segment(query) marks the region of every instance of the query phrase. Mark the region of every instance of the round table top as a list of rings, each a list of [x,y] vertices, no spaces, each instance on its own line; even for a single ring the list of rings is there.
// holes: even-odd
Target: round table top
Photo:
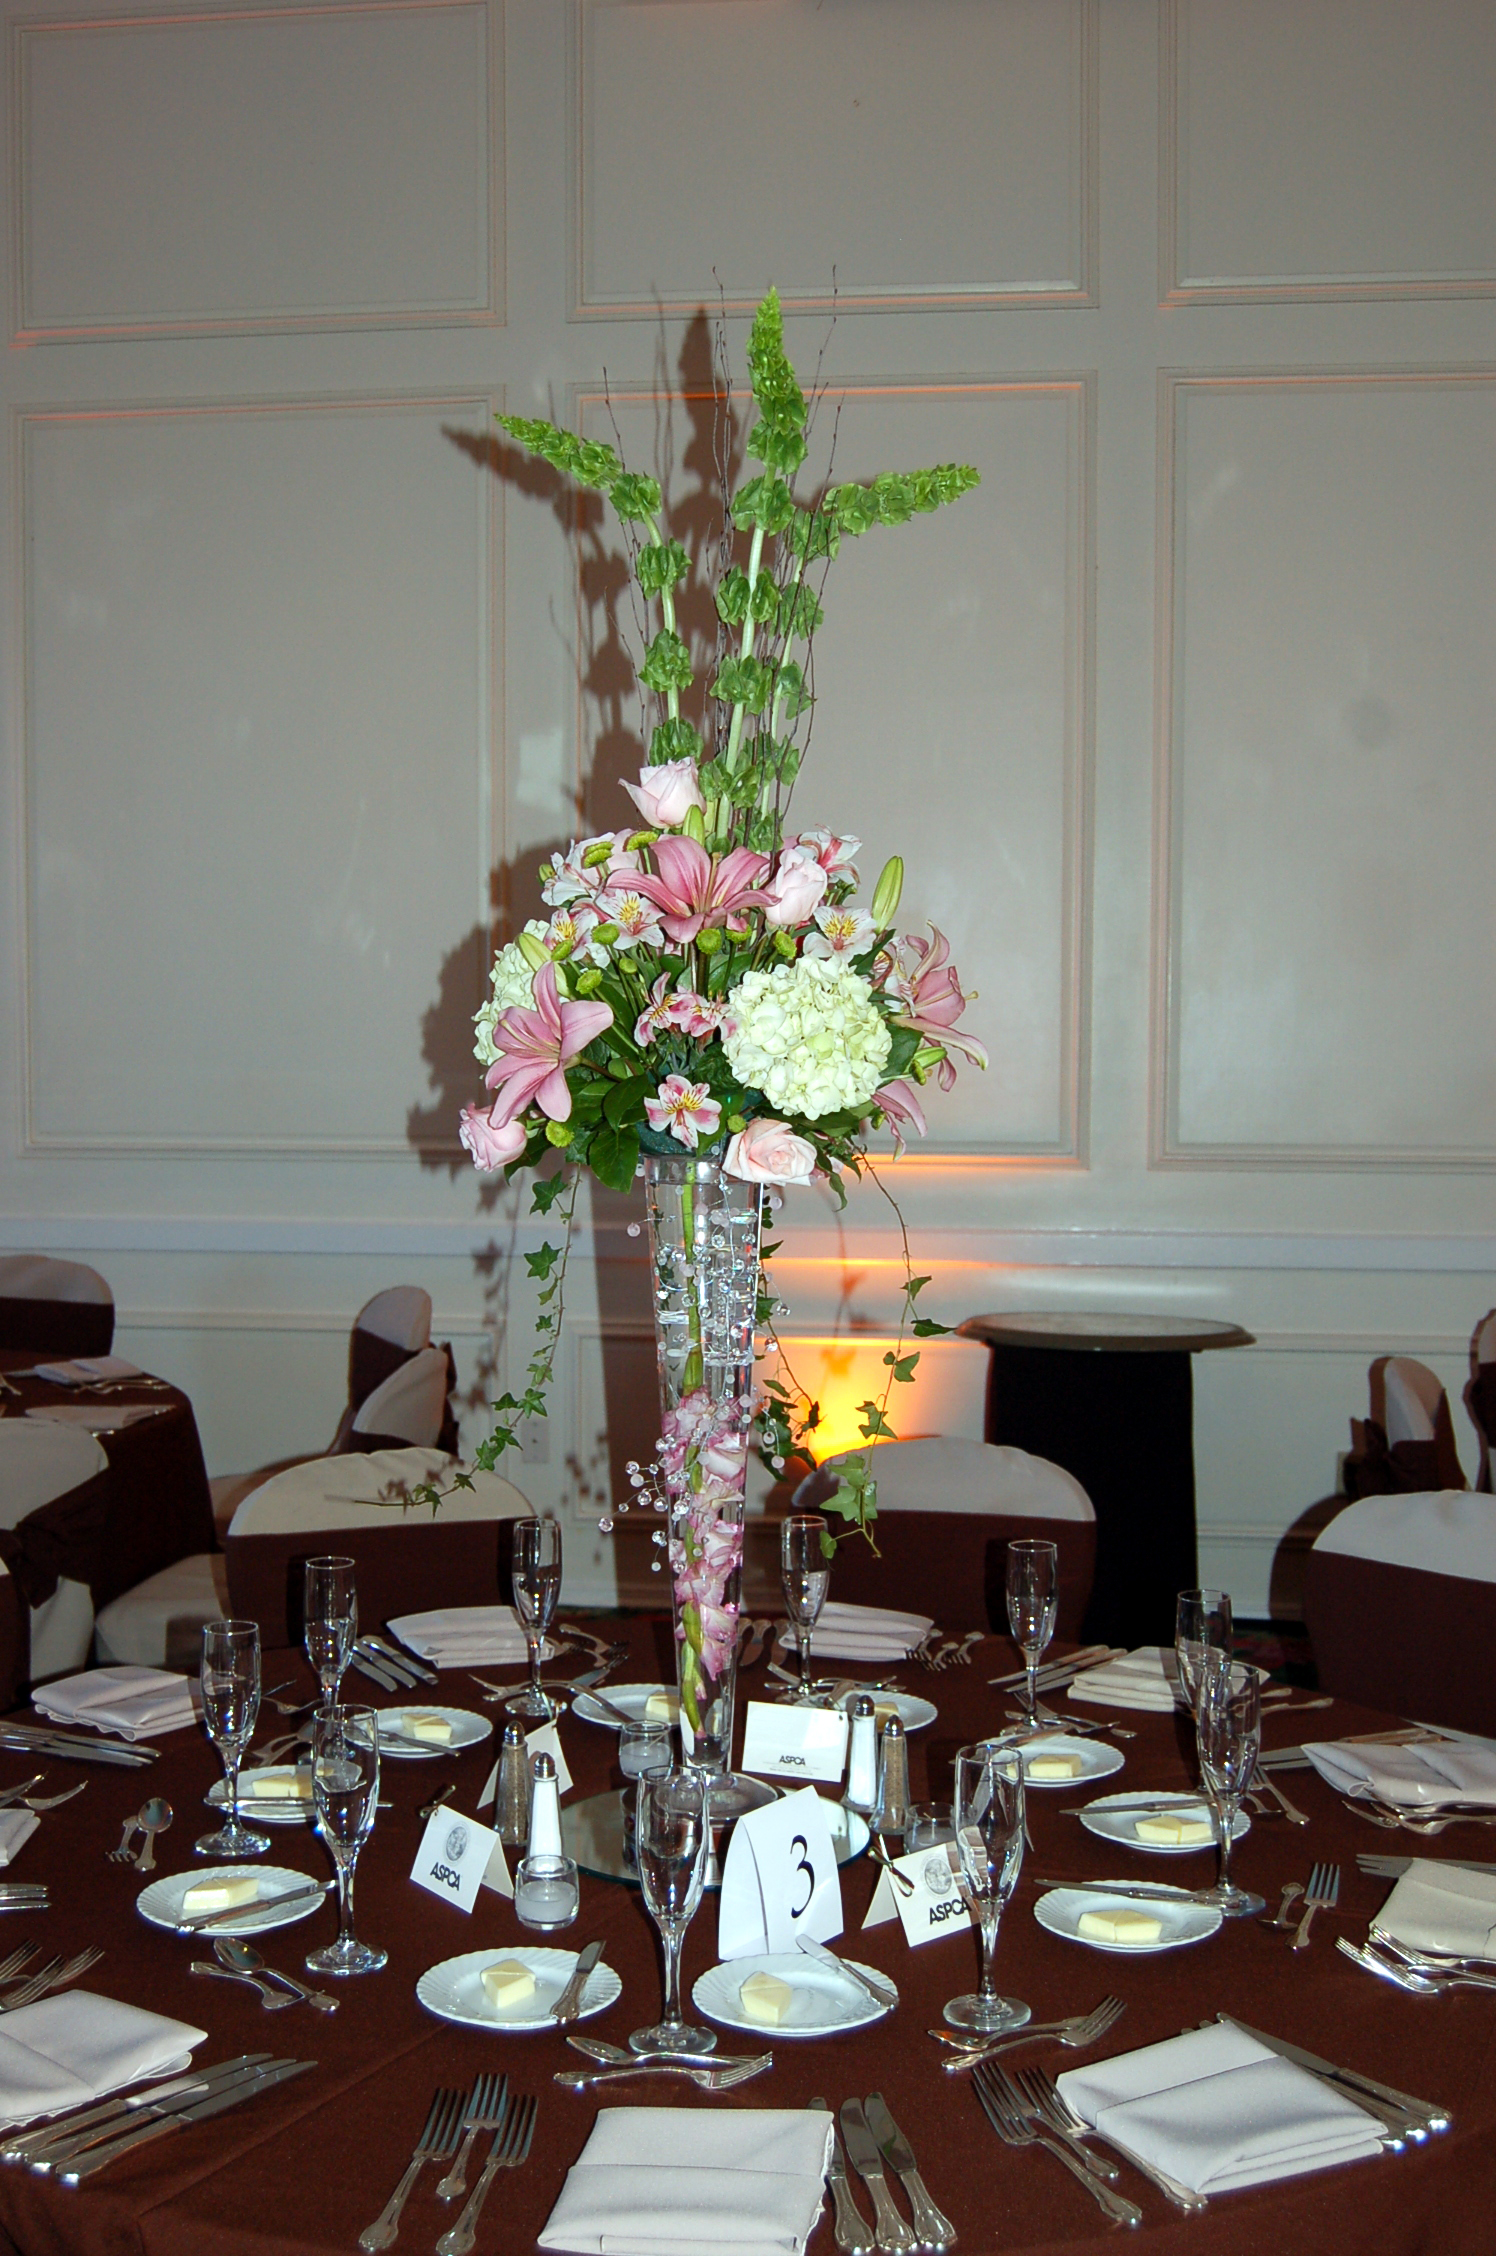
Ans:
[[[1197,1317],[1143,1314],[1112,1311],[1031,1311],[992,1312],[967,1318],[955,1328],[960,1335],[992,1345],[1069,1350],[1151,1353],[1170,1352],[1188,1353],[1253,1344],[1253,1335],[1233,1323]]]

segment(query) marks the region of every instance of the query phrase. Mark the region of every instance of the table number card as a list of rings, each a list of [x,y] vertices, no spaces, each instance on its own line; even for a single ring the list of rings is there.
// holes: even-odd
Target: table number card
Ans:
[[[914,1888],[912,1895],[899,1888],[886,1868],[882,1871],[863,1925],[864,1929],[881,1924],[898,1915],[911,1948],[975,1923],[964,1904],[951,1870],[945,1844],[901,1855],[892,1861],[892,1869],[906,1876]]]
[[[718,1955],[721,1960],[793,1950],[800,1933],[827,1943],[843,1932],[840,1882],[827,1806],[813,1788],[808,1787],[740,1818],[732,1830],[720,1891],[718,1913]]]
[[[447,1805],[435,1811],[427,1823],[411,1873],[412,1881],[467,1914],[471,1912],[496,1849],[507,1881],[507,1871],[498,1834]],[[512,1893],[512,1889],[501,1888],[500,1893]]]
[[[845,1770],[850,1718],[840,1710],[748,1702],[742,1763],[743,1770],[759,1775],[840,1784]]]

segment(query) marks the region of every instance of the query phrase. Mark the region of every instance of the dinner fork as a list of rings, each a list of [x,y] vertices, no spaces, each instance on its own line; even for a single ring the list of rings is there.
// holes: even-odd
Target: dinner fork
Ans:
[[[943,2062],[948,2072],[959,2073],[1013,2047],[1037,2039],[1053,2039],[1068,2048],[1085,2049],[1110,2030],[1126,2009],[1125,2002],[1111,1994],[1086,2014],[1043,2024],[1032,2024],[1019,2032],[987,2040],[959,2038],[944,2030],[931,2029],[928,2033],[940,2042],[957,2049],[960,2056]]]
[[[9,1954],[0,1963],[0,1985],[6,1984],[20,1977],[22,1968],[26,1965],[27,1961],[35,1956],[37,1946],[23,1944]]]
[[[1086,2189],[1111,2220],[1134,2227],[1142,2222],[1142,2211],[1110,2188],[1101,2178],[1034,2115],[1029,2114],[1023,2100],[999,2068],[984,2064],[975,2072],[974,2087],[988,2121],[1001,2140],[1013,2146],[1039,2145],[1056,2157]]]
[[[43,1996],[64,1986],[94,1966],[105,1955],[101,1947],[95,1947],[80,1952],[67,1962],[55,1959],[19,1986],[0,2005],[0,2011],[9,2012],[37,2001]]]
[[[1337,1903],[1340,1890],[1340,1867],[1334,1864],[1318,1863],[1312,1868],[1308,1887],[1304,1897],[1304,1912],[1291,1948],[1296,1951],[1307,1947],[1311,1924],[1315,1913],[1319,1908],[1332,1909]]]
[[[476,2222],[490,2184],[499,2169],[521,2167],[528,2158],[533,2138],[538,2104],[533,2095],[517,2095],[505,2122],[496,2133],[486,2163],[463,2210],[453,2226],[436,2243],[436,2256],[465,2256],[474,2247]]]
[[[455,2150],[461,2131],[464,2097],[460,2089],[448,2087],[436,2090],[427,2119],[402,2178],[378,2219],[360,2234],[358,2246],[369,2253],[389,2247],[397,2238],[400,2214],[426,2160],[443,2159]]]
[[[1207,2208],[1206,2197],[1196,2193],[1165,2172],[1123,2148],[1086,2123],[1059,2092],[1054,2080],[1045,2070],[1034,2068],[1017,2071],[1015,2079],[1022,2091],[1054,2130],[1071,2138],[1083,2154],[1090,2154],[1083,2141],[1094,2138],[1112,2146],[1141,2174],[1148,2178],[1172,2204],[1189,2213]],[[1098,2158],[1090,2156],[1093,2166]]]
[[[463,2141],[450,2167],[436,2187],[436,2198],[445,2202],[458,2199],[464,2191],[467,2169],[473,2146],[480,2132],[501,2130],[507,2110],[507,2076],[486,2071],[477,2077],[463,2115]]]
[[[1471,1988],[1488,1992],[1496,1988],[1496,1968],[1484,1976],[1468,1971],[1426,1972],[1382,1954],[1385,1946],[1381,1937],[1370,1937],[1366,1946],[1357,1947],[1341,1936],[1336,1945],[1349,1957],[1368,1970],[1415,1994],[1436,1995],[1453,1988]]]
[[[29,1795],[22,1796],[22,1805],[35,1813],[42,1813],[55,1809],[84,1791],[89,1782],[84,1780],[62,1793],[48,1797],[37,1797]]]

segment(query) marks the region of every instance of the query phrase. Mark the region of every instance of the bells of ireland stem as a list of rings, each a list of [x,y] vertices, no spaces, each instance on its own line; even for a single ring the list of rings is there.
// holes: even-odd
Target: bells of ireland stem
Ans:
[[[901,896],[904,874],[904,865],[901,856],[892,856],[884,865],[873,893],[870,912],[874,925],[881,930],[891,925],[896,914]]]

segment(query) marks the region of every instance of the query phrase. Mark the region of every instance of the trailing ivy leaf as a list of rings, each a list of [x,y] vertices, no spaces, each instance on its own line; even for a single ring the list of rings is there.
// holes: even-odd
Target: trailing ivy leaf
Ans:
[[[524,1258],[531,1277],[540,1280],[548,1278],[561,1256],[562,1249],[547,1242],[537,1252],[525,1254]],[[506,1403],[494,1407],[511,1407]]]
[[[563,1170],[547,1177],[537,1177],[532,1184],[531,1213],[548,1213],[565,1191],[570,1180],[569,1175]]]
[[[920,1360],[918,1351],[902,1355],[889,1351],[883,1357],[884,1364],[891,1368],[894,1383],[906,1384],[913,1383],[913,1374]]]
[[[689,651],[679,635],[663,627],[650,644],[638,670],[640,679],[645,685],[661,694],[688,687],[693,677]]]
[[[778,536],[795,516],[795,507],[789,487],[774,472],[765,472],[762,476],[745,482],[732,497],[731,514],[735,526],[742,531],[758,524],[767,533]]]
[[[871,1399],[857,1406],[864,1422],[857,1429],[865,1439],[881,1438],[896,1439],[895,1431],[888,1422],[881,1408]]]
[[[695,725],[684,718],[667,718],[656,726],[651,737],[648,756],[650,765],[661,765],[684,758],[699,761],[706,748]]]
[[[646,597],[654,597],[685,578],[690,568],[687,553],[679,542],[671,540],[663,544],[652,542],[641,547],[636,558],[635,569],[640,586]]]
[[[758,714],[766,708],[773,690],[775,677],[773,668],[757,658],[732,657],[725,660],[711,686],[711,695],[724,703],[743,705],[750,713]]]
[[[605,1186],[621,1193],[627,1192],[632,1185],[639,1159],[640,1144],[638,1134],[630,1129],[605,1124],[594,1133],[589,1152],[589,1165]]]
[[[917,1317],[912,1324],[911,1329],[915,1337],[949,1336],[952,1328],[926,1317]]]
[[[616,1128],[625,1126],[644,1117],[646,1097],[653,1085],[649,1079],[641,1077],[612,1085],[606,1094],[603,1106],[604,1119]]]
[[[609,487],[609,497],[618,516],[628,522],[658,517],[662,504],[661,488],[657,480],[642,474],[627,473],[620,470]]]

